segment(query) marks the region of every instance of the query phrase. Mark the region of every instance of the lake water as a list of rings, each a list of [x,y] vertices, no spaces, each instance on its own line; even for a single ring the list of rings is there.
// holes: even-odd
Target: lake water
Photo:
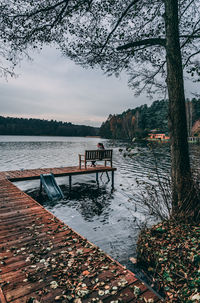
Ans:
[[[141,224],[145,221],[146,217],[144,209],[141,205],[141,192],[145,189],[141,184],[138,188],[137,179],[141,182],[156,182],[155,165],[155,157],[153,154],[156,154],[157,168],[160,176],[164,176],[169,173],[170,166],[169,145],[158,145],[153,153],[147,145],[134,146],[135,154],[131,157],[123,155],[128,144],[120,141],[105,140],[100,140],[106,148],[112,148],[114,153],[113,166],[117,168],[115,175],[115,190],[111,192],[111,184],[107,182],[106,173],[100,178],[99,190],[95,182],[95,175],[85,175],[73,177],[73,185],[71,194],[69,196],[68,185],[68,177],[56,179],[63,189],[65,196],[65,200],[50,203],[47,199],[42,202],[43,206],[50,211],[80,234],[84,236],[97,245],[107,253],[120,262],[128,267],[130,266],[129,258],[136,255],[136,246],[138,234]],[[95,138],[59,137],[39,137],[17,136],[0,136],[0,166],[2,171],[49,167],[74,166],[78,165],[78,154],[83,152],[87,149],[95,149],[99,139]],[[18,182],[14,183],[21,189],[34,196],[38,192],[39,186],[39,180],[34,181]],[[193,161],[199,167],[199,145],[192,149]],[[118,149],[123,149],[122,153]]]

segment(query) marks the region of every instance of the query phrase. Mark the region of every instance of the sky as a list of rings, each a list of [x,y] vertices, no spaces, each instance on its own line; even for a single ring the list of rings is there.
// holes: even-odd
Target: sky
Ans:
[[[17,78],[0,78],[0,115],[5,116],[46,119],[51,120],[51,119],[66,122],[71,122],[75,124],[79,124],[95,126],[100,126],[102,122],[106,120],[109,114],[119,114],[130,108],[134,108],[143,104],[151,104],[153,100],[148,99],[145,93],[139,97],[135,97],[133,91],[128,88],[126,76],[124,75],[119,78],[112,77],[108,77],[100,70],[84,69],[65,57],[61,56],[60,52],[53,47],[45,47],[42,52],[31,54],[33,61],[23,60],[16,70]]]
[[[119,114],[130,108],[134,108],[143,104],[151,104],[153,100],[149,100],[146,96],[135,97],[133,91],[128,88],[126,76],[121,76],[120,78],[108,77],[100,70],[86,69],[76,64],[60,54],[59,51],[52,47],[47,47],[40,53],[31,54],[33,61],[23,60],[20,65],[16,68],[17,78],[7,78],[9,79],[0,78],[0,115],[7,116],[30,118],[50,119],[87,125],[96,126],[100,126],[102,122],[106,120],[109,114]]]

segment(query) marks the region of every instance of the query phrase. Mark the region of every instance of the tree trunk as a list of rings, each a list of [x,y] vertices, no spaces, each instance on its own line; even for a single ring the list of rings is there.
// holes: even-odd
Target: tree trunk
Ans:
[[[167,81],[169,101],[169,125],[171,145],[171,166],[172,188],[172,215],[176,217],[182,213],[186,216],[190,214],[191,216],[191,210],[194,214],[194,203],[190,202],[198,197],[194,193],[192,181],[189,156],[189,151],[187,137],[187,127],[185,103],[184,87],[183,78],[182,60],[179,37],[178,6],[178,0],[165,0],[165,16],[166,38],[167,77]]]

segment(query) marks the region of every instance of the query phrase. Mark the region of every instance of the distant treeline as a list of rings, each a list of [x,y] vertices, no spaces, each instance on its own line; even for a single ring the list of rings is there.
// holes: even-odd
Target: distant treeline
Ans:
[[[129,109],[121,114],[115,115],[109,115],[108,119],[101,125],[100,130],[100,135],[105,138],[124,139],[131,139],[135,137],[142,138],[147,136],[149,132],[153,131],[158,132],[164,133],[168,133],[168,100],[158,100],[153,102],[151,106],[148,107],[146,104],[139,107],[133,109]],[[193,135],[192,128],[195,122],[200,119],[200,99],[187,100],[186,104],[186,108],[188,127],[188,136]]]
[[[53,120],[49,121],[47,120],[35,119],[29,118],[31,119],[18,118],[6,117],[0,116],[0,135],[31,135],[42,136],[40,135],[47,136],[95,136],[99,134],[99,128],[81,125],[75,125],[71,123],[64,122],[60,122]]]

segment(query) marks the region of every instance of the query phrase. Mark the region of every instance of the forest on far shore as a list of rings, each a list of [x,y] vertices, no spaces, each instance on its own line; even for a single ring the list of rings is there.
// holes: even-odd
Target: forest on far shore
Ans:
[[[89,136],[101,136],[102,138],[113,139],[126,139],[130,140],[135,137],[138,138],[145,138],[148,134],[148,133],[153,131],[159,133],[163,133],[168,134],[168,100],[155,100],[149,107],[145,104],[135,108],[127,110],[120,114],[109,115],[108,119],[102,123],[101,128],[82,125],[76,125],[69,122],[63,122],[54,120],[48,121],[48,120],[6,117],[0,116],[0,135],[24,135],[47,136],[78,136],[82,137]],[[186,100],[186,108],[188,132],[188,136],[200,136],[200,99],[193,98],[192,100]]]
[[[108,119],[101,125],[100,132],[100,136],[104,138],[119,139],[131,139],[135,137],[138,138],[145,138],[149,132],[163,133],[168,134],[168,100],[158,100],[153,102],[150,106],[142,105],[133,109],[129,109],[120,114],[113,115],[109,115]],[[200,99],[193,98],[192,100],[186,100],[186,109],[188,132],[188,136],[200,136]]]
[[[47,136],[78,136],[82,137],[87,136],[97,136],[99,133],[99,128],[95,127],[88,126],[82,125],[75,125],[71,123],[52,120],[51,121],[31,118],[29,119],[24,118],[20,118],[6,117],[0,116],[0,135],[24,135]]]

